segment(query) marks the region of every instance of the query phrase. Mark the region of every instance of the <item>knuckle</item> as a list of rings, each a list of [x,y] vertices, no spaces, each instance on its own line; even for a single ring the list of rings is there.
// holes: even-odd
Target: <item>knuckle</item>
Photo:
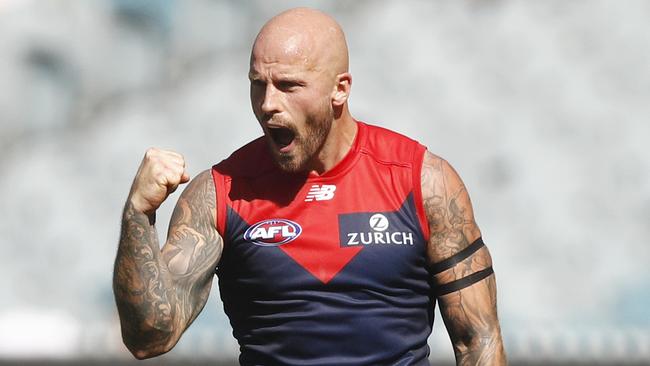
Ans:
[[[150,167],[150,173],[155,177],[157,177],[163,174],[164,172],[164,168],[161,164],[157,163],[154,162]]]
[[[175,173],[180,176],[184,173],[185,169],[183,165],[180,164],[175,166]]]
[[[170,184],[176,184],[180,181],[181,175],[178,171],[178,169],[172,168],[170,169],[165,169],[165,176],[167,180]]]
[[[183,159],[183,155],[182,154],[175,151],[170,150],[169,152],[170,156],[172,156],[177,159],[181,160]]]
[[[145,152],[145,157],[150,158],[156,155],[159,151],[160,150],[154,147],[149,147]]]

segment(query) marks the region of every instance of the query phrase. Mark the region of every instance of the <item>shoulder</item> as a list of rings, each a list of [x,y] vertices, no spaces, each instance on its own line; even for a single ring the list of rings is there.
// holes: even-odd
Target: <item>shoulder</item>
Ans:
[[[465,210],[473,220],[473,215],[469,195],[463,181],[460,176],[450,163],[443,158],[428,151],[425,151],[422,163],[421,174],[421,184],[423,203],[428,213],[439,209],[443,209],[449,214],[456,214],[458,210]]]
[[[464,184],[459,175],[450,163],[443,158],[426,150],[424,154],[422,162],[421,179],[424,197],[435,195],[437,187],[447,190],[465,189]],[[437,193],[443,193],[441,191]]]
[[[410,162],[414,160],[419,161],[423,152],[427,149],[417,141],[407,136],[389,129],[361,122],[358,123],[364,132],[364,142],[360,152],[371,155],[377,160],[388,162]]]
[[[214,190],[212,179],[211,169],[205,169],[194,177],[189,183],[186,191],[191,188],[195,188],[210,189]]]
[[[429,183],[435,182],[443,177],[443,166],[448,169],[452,167],[446,160],[441,157],[426,150],[424,153],[422,164],[422,180],[423,188]]]

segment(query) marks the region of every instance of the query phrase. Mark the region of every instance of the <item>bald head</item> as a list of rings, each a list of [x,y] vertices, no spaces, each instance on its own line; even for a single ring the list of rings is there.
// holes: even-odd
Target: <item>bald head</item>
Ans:
[[[292,59],[303,64],[309,69],[316,71],[325,72],[332,75],[348,72],[348,50],[344,34],[338,23],[330,16],[319,11],[307,8],[294,8],[279,14],[268,21],[259,32],[253,46],[251,60],[256,59],[274,62],[283,59]]]

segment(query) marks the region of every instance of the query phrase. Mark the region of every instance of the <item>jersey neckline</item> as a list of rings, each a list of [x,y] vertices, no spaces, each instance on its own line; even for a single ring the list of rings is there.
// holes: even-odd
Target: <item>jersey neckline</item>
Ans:
[[[366,131],[366,127],[365,123],[355,120],[357,127],[357,132],[353,142],[349,150],[343,158],[342,160],[329,170],[320,175],[313,172],[308,172],[307,180],[311,182],[316,181],[330,180],[336,178],[350,170],[355,164],[360,156],[359,152],[365,141]]]

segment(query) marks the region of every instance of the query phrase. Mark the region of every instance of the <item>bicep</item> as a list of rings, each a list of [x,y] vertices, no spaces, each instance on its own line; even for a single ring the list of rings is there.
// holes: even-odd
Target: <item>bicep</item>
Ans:
[[[423,163],[421,177],[423,204],[430,231],[428,250],[429,261],[435,263],[448,258],[467,247],[475,240],[481,236],[480,230],[476,224],[470,199],[466,187],[454,169],[445,160],[426,151]]]
[[[210,171],[208,170],[198,175],[187,187],[179,198],[171,218],[167,240],[162,250],[162,258],[170,274],[177,292],[181,307],[185,313],[183,318],[192,319],[196,316],[207,300],[215,269],[223,249],[223,241],[216,228],[216,209],[215,190]]]
[[[489,251],[483,244],[480,231],[475,221],[471,202],[466,187],[454,169],[444,160],[427,152],[424,160],[422,172],[422,188],[425,211],[429,225],[430,235],[427,250],[430,267],[436,288],[436,295],[439,299],[441,312],[448,327],[474,326],[471,321],[474,313],[487,316],[494,311],[490,304],[494,302],[495,295],[490,286],[494,281],[491,268],[492,262]],[[463,318],[464,313],[467,317]]]

